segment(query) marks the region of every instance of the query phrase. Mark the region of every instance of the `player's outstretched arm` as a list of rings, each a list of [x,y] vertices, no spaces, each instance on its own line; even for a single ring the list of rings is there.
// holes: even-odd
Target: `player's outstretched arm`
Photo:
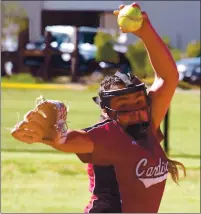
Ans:
[[[84,153],[92,153],[93,151],[93,143],[91,139],[89,137],[87,132],[80,130],[68,130],[66,140],[61,144],[59,140],[59,139],[52,140],[48,140],[42,139],[41,142],[52,147],[60,151],[66,152],[69,153],[77,153],[75,154]]]
[[[24,116],[24,120],[15,126],[11,132],[12,136],[16,139],[23,142],[30,144],[35,143],[43,143],[51,146],[56,149],[64,152],[77,153],[91,153],[93,150],[93,141],[89,138],[88,133],[82,130],[69,130],[66,121],[68,112],[68,108],[61,102],[52,100],[46,100],[42,97],[40,97],[40,101],[34,109],[30,111]]]

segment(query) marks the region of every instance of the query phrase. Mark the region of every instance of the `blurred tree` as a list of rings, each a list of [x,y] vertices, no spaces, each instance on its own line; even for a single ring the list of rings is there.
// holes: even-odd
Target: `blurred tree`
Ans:
[[[146,77],[153,77],[154,75],[154,71],[149,59],[148,54],[145,60],[145,65]]]
[[[173,48],[171,44],[170,38],[167,36],[163,36],[162,39],[165,44],[166,44],[169,49],[172,49]]]
[[[184,53],[179,49],[174,48],[170,50],[173,57],[175,61],[177,61],[181,59]]]
[[[147,53],[144,45],[142,41],[143,40],[137,40],[136,43],[132,44],[128,46],[128,49],[126,53],[126,56],[130,63],[133,73],[139,77],[143,77],[143,79],[146,75],[145,67],[145,63],[147,55]]]
[[[173,47],[170,40],[168,36],[163,36],[162,39],[165,44],[166,44],[170,51],[175,61],[179,60],[180,59],[181,59],[183,53],[180,49]]]
[[[21,31],[26,30],[24,29],[28,28],[28,17],[26,12],[24,8],[22,8],[18,2],[1,2],[3,14],[2,12],[2,38],[3,40],[7,38],[5,37],[17,37]]]
[[[187,45],[186,49],[187,57],[196,57],[200,56],[200,41],[193,41]]]
[[[171,45],[171,42],[168,36],[163,36],[165,37],[162,37],[163,42],[166,44],[170,51],[175,61],[176,61],[180,59],[181,59],[184,54],[182,51],[182,50],[175,48]],[[153,77],[154,75],[154,71],[149,59],[148,55],[146,53],[145,61],[144,59],[145,63],[144,70],[146,73],[146,75],[145,76],[149,77]]]
[[[114,63],[118,63],[119,61],[119,57],[118,55],[113,48],[113,45],[115,41],[115,39],[111,34],[102,32],[98,32],[95,37],[94,41],[95,45],[97,48],[96,57],[95,55],[95,60],[98,62],[102,61]]]

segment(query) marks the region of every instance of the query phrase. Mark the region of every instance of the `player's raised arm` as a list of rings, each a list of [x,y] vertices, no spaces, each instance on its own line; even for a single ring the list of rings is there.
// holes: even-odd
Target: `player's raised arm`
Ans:
[[[148,16],[145,12],[141,12],[142,19],[140,19],[140,6],[134,2],[132,5],[127,6],[121,5],[119,10],[114,11],[114,15],[118,16],[118,21],[122,15],[123,19],[118,22],[121,30],[126,33],[132,33],[140,38],[143,42],[147,50],[151,64],[155,73],[155,80],[150,89],[149,94],[151,98],[152,116],[153,123],[156,129],[158,128],[166,113],[169,107],[172,98],[178,83],[179,75],[176,66],[175,62],[168,48],[157,33],[149,20]],[[129,17],[125,20],[128,13]],[[131,18],[133,14],[134,18]],[[137,20],[135,18],[137,14]]]
[[[28,144],[39,142],[49,145],[56,149],[64,152],[75,153],[91,153],[93,150],[93,143],[89,136],[87,132],[81,130],[77,131],[73,130],[68,130],[67,126],[66,121],[68,110],[64,104],[58,101],[46,100],[43,98],[41,98],[40,102],[33,110],[28,112],[24,117],[24,120],[17,124],[15,128],[13,129],[11,133],[14,138],[23,142],[30,143]]]
[[[179,76],[175,62],[168,48],[162,40],[148,20],[147,16],[145,13],[144,16],[146,21],[144,26],[144,30],[141,34],[141,37],[146,47],[149,58],[155,73],[155,79],[150,89],[149,94],[151,98],[152,112],[152,117],[155,128],[158,128],[166,113],[170,105],[171,100],[177,87]]]

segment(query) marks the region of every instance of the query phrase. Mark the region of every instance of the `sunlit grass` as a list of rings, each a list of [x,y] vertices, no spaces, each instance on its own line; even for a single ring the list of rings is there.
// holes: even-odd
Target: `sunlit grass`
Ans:
[[[40,144],[28,145],[20,142],[12,138],[8,129],[13,127],[17,121],[17,112],[19,112],[21,121],[26,112],[34,107],[34,99],[42,94],[48,99],[52,99],[61,100],[70,104],[70,112],[68,116],[69,126],[75,129],[81,129],[90,126],[98,121],[99,115],[99,110],[92,100],[92,96],[96,95],[96,91],[91,89],[82,91],[60,90],[2,89],[1,117],[1,137],[2,159],[2,170],[1,177],[2,181],[1,196],[1,204],[2,212],[12,212],[25,213],[23,212],[55,213],[82,212],[89,199],[88,183],[88,179],[86,171],[86,165],[80,162],[76,156],[62,153]],[[176,93],[173,99],[170,110],[170,130],[169,134],[170,140],[170,153],[173,158],[182,161],[187,168],[187,179],[181,179],[180,186],[178,186],[169,179],[166,188],[159,212],[185,213],[200,212],[200,93]]]

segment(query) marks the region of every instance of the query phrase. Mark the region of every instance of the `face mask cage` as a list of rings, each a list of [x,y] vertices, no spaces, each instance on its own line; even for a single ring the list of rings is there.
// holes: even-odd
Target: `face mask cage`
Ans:
[[[106,109],[109,114],[109,110],[110,111],[114,113],[114,119],[117,123],[119,121],[120,117],[126,114],[136,114],[138,119],[136,124],[140,125],[140,131],[144,133],[147,129],[151,121],[151,109],[149,97],[147,95],[146,87],[144,83],[137,84],[133,84],[132,81],[133,76],[130,73],[129,75],[123,74],[119,72],[115,72],[115,76],[117,76],[123,81],[126,86],[126,88],[114,90],[104,91],[101,93],[100,97],[94,97],[93,99],[97,104],[101,106],[102,109]],[[139,91],[143,91],[144,94],[146,98],[147,104],[145,107],[137,108],[139,109],[127,110],[115,110],[110,108],[110,101],[112,97],[120,96],[126,94],[138,92]],[[144,121],[141,117],[141,111],[143,111],[146,110],[148,118],[148,121]]]
[[[120,122],[121,117],[128,115],[132,116],[132,114],[135,114],[136,120],[137,121],[136,123],[140,124],[144,127],[146,128],[150,123],[151,117],[151,111],[150,102],[148,97],[144,90],[143,90],[145,94],[146,100],[146,106],[140,107],[141,108],[136,108],[132,110],[116,110],[109,107],[109,102],[111,98],[111,95],[110,98],[104,98],[100,99],[102,100],[101,104],[102,108],[105,108],[109,114],[109,110],[110,111],[114,113],[114,120],[118,122],[119,120]],[[148,120],[144,121],[141,115],[142,111],[146,111],[147,112],[147,116]],[[129,93],[124,93],[127,94]],[[122,93],[121,94],[122,96]]]
[[[116,110],[112,109],[107,106],[105,106],[105,110],[106,108],[108,112],[109,111],[113,112],[115,116],[114,115],[114,119],[117,121],[120,121],[121,117],[123,117],[127,115],[130,115],[130,117],[133,113],[136,117],[136,121],[138,121],[135,123],[150,123],[150,107],[148,104],[147,106],[131,110]],[[146,111],[147,112],[147,116],[148,120],[144,121],[145,120],[141,117],[141,113],[142,111]]]

